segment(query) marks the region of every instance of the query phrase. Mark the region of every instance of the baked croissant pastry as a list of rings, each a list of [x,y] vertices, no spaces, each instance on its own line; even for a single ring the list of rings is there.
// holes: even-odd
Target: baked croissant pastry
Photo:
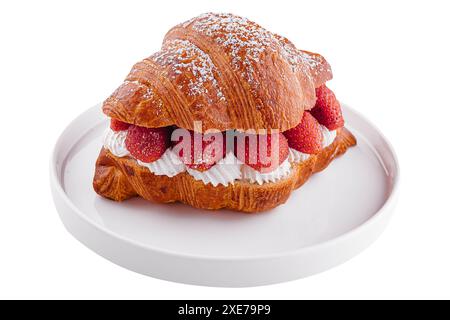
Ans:
[[[297,49],[289,40],[266,30],[248,19],[233,15],[208,13],[173,27],[165,36],[161,50],[134,65],[124,82],[103,104],[103,112],[111,118],[110,127],[105,134],[104,145],[97,160],[93,185],[99,195],[117,201],[122,201],[137,196],[159,203],[181,202],[195,207],[214,210],[224,208],[251,213],[267,210],[284,203],[293,191],[305,183],[312,174],[326,168],[331,161],[356,144],[356,139],[344,125],[340,105],[333,92],[325,85],[332,77],[331,67],[321,55]]]

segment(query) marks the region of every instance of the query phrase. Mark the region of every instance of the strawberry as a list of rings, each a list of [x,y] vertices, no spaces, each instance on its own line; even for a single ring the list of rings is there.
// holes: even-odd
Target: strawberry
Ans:
[[[116,119],[112,118],[110,122],[110,128],[114,131],[122,131],[127,130],[130,126],[130,124],[120,121]]]
[[[315,107],[311,111],[311,113],[319,122],[330,130],[334,130],[343,126],[344,124],[344,119],[343,119],[340,105],[334,94],[326,85],[322,85],[322,86],[316,89],[316,95],[317,99]]]
[[[175,142],[174,152],[178,154],[184,164],[189,168],[201,171],[205,171],[209,169],[225,156],[226,150],[226,140],[223,133],[213,133],[207,134],[195,133],[192,131],[185,130],[184,134],[179,137],[182,138]],[[184,138],[189,139],[184,143]],[[181,131],[185,129],[177,129]]]
[[[286,137],[282,133],[263,134],[245,134],[243,133],[237,136],[235,146],[235,154],[238,159],[254,169],[262,173],[267,173],[274,170],[283,162],[287,159],[289,147]]]
[[[132,125],[129,129],[125,142],[126,147],[132,156],[141,161],[146,163],[155,161],[159,159],[170,145],[170,131],[168,127],[158,128],[146,128]]]
[[[283,133],[286,135],[290,147],[301,152],[309,154],[314,154],[318,153],[321,149],[321,144],[323,138],[319,123],[309,112],[305,111],[302,118],[301,122],[295,127]]]

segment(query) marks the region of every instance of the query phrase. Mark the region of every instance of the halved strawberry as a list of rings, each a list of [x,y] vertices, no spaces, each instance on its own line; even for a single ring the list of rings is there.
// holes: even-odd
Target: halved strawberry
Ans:
[[[289,149],[286,137],[282,133],[259,134],[238,134],[235,143],[235,154],[238,159],[254,169],[262,173],[267,173],[274,170],[287,159]]]
[[[132,156],[143,162],[152,162],[159,159],[170,145],[170,130],[168,127],[158,128],[146,128],[132,125],[129,129],[125,142],[126,147]]]
[[[183,129],[176,129],[179,130],[185,130],[185,133],[181,135],[179,140],[175,141],[174,152],[178,154],[184,164],[188,167],[200,171],[205,171],[209,169],[224,157],[226,152],[226,140],[223,133],[212,133],[208,134],[194,133],[194,131],[190,131]],[[184,138],[189,139],[184,142]]]
[[[301,122],[295,127],[285,132],[284,133],[288,140],[289,146],[294,149],[304,153],[310,154],[314,154],[318,153],[321,149],[322,140],[323,138],[319,123],[308,111],[304,111]]]
[[[112,118],[110,122],[110,128],[114,131],[122,131],[127,130],[130,126],[130,124],[120,121],[116,119]]]
[[[326,85],[322,85],[322,86],[316,89],[316,95],[317,99],[315,107],[311,111],[311,113],[319,122],[330,130],[334,130],[344,126],[344,122],[344,118],[343,120],[340,104],[335,95]]]

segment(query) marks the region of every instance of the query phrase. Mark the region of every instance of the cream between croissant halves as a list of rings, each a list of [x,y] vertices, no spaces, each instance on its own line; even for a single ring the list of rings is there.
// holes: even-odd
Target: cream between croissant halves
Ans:
[[[97,160],[93,185],[99,195],[117,201],[122,201],[137,196],[159,203],[181,202],[199,208],[214,210],[224,208],[250,213],[268,210],[286,202],[293,191],[305,183],[312,174],[326,168],[330,162],[356,144],[356,139],[345,127],[340,105],[334,93],[325,85],[332,77],[331,67],[321,55],[297,49],[290,41],[265,29],[248,19],[233,15],[208,13],[173,27],[165,36],[161,50],[134,65],[124,82],[103,104],[103,111],[110,119],[110,127],[105,134],[103,147]]]

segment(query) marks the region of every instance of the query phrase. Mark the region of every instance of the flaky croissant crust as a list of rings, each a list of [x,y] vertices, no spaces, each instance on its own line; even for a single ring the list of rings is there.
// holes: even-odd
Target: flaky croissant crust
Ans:
[[[122,201],[132,197],[139,196],[151,201],[161,203],[182,202],[198,208],[215,210],[225,208],[249,213],[263,211],[273,208],[285,202],[293,191],[305,183],[311,175],[326,168],[330,162],[343,153],[350,147],[357,143],[354,137],[347,129],[343,128],[338,130],[336,138],[332,144],[316,155],[312,155],[305,161],[301,163],[293,163],[290,175],[279,181],[260,185],[239,180],[232,185],[225,186],[221,185],[215,187],[210,184],[205,185],[202,181],[197,181],[185,171],[173,177],[155,175],[146,168],[138,165],[136,161],[130,157],[118,158],[105,149],[102,149],[97,161],[93,186],[96,192],[104,197],[118,201]]]
[[[299,50],[287,39],[267,31],[259,25],[244,18],[230,14],[218,14],[208,13],[192,19],[173,28],[166,34],[161,50],[140,62],[135,64],[125,81],[103,104],[103,111],[109,116],[128,123],[146,127],[160,127],[172,125],[193,130],[195,121],[202,121],[203,129],[217,129],[222,131],[230,129],[278,129],[284,131],[296,126],[300,121],[304,110],[310,110],[315,104],[315,89],[332,78],[330,66],[323,57],[317,54]]]

